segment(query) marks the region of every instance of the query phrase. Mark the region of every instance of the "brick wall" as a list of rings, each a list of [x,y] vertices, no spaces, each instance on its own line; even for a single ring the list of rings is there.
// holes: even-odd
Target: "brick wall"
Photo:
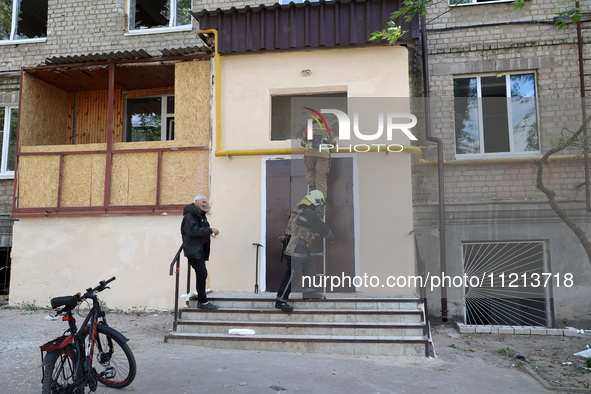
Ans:
[[[82,2],[74,0],[48,0],[48,10],[47,41],[42,42],[14,45],[0,45],[0,56],[3,60],[0,66],[0,71],[13,70],[18,70],[23,66],[35,66],[43,63],[46,57],[78,55],[124,51],[130,51],[143,49],[154,56],[160,56],[163,49],[191,47],[203,44],[197,35],[198,29],[198,23],[193,19],[193,29],[189,31],[125,36],[126,30],[126,18],[125,1],[119,0],[110,0],[91,2]]]
[[[428,27],[428,52],[429,60],[432,124],[432,135],[442,138],[447,162],[445,167],[446,201],[484,202],[506,200],[544,200],[545,196],[534,187],[536,169],[531,159],[516,163],[513,156],[508,160],[489,164],[486,160],[460,163],[455,154],[455,142],[453,92],[453,78],[459,76],[469,76],[487,73],[491,74],[515,71],[531,71],[536,72],[541,153],[533,156],[538,158],[555,144],[560,137],[569,135],[580,126],[581,116],[578,61],[575,26],[569,25],[561,31],[549,22],[561,8],[554,0],[531,1],[522,11],[513,11],[510,3],[484,4],[450,8],[447,2],[437,2],[430,7],[426,20],[433,20]],[[556,191],[558,199],[579,199],[584,197],[584,176],[582,160],[571,159],[553,162],[545,172],[547,185]],[[430,184],[437,181],[435,165],[414,169],[414,195],[416,204],[437,202],[437,189]],[[579,152],[572,149],[561,154],[574,155]],[[591,32],[584,39],[591,44]],[[483,26],[494,23],[504,23],[498,26]]]
[[[0,180],[0,216],[4,215],[8,215],[12,212],[13,192],[13,180]]]

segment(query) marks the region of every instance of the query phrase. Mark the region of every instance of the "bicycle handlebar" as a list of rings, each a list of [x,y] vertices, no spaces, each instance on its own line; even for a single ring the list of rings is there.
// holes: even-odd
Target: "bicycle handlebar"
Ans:
[[[100,292],[106,289],[108,284],[116,279],[117,278],[113,276],[113,277],[107,280],[100,281],[98,286],[94,288],[89,288],[87,289],[85,294],[80,298],[81,300],[89,297],[96,292]]]

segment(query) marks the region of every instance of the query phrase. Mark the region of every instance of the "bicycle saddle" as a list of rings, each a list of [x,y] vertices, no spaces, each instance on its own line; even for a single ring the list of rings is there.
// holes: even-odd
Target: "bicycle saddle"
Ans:
[[[51,299],[51,305],[52,309],[55,309],[59,307],[64,306],[69,309],[73,309],[77,304],[79,299],[75,296],[63,296],[61,297],[56,297]]]

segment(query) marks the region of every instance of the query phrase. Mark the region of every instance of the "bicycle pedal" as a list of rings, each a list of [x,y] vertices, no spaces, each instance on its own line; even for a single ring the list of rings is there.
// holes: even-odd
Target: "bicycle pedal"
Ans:
[[[103,378],[110,379],[114,378],[116,374],[116,371],[114,367],[111,366],[106,368],[102,375],[103,375]]]

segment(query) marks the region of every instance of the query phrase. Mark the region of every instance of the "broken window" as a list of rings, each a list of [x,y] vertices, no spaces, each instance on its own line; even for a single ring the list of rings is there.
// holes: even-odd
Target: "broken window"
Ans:
[[[160,96],[133,98],[126,99],[125,112],[126,110],[125,125],[124,142],[155,141],[174,140],[174,95],[164,95]]]
[[[133,31],[158,28],[172,28],[178,26],[191,26],[191,0],[130,0],[128,13],[129,17],[129,31]]]
[[[2,40],[19,40],[41,38],[47,37],[47,26],[48,0],[0,0],[0,32]]]
[[[8,107],[2,106],[0,109],[0,135],[1,151],[0,172],[0,176],[8,176],[12,177],[14,175],[15,165],[16,143],[17,124],[18,116],[18,109],[14,107]]]
[[[456,150],[456,155],[483,154],[516,154],[539,151],[538,116],[536,95],[535,76],[534,72],[525,74],[489,75],[454,79]]]

